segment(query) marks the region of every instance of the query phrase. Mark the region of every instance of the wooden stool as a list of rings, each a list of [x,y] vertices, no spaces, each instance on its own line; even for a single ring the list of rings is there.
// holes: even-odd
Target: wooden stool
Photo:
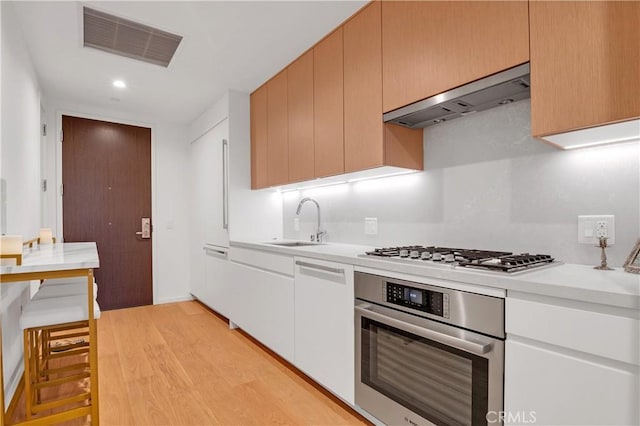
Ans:
[[[26,414],[28,421],[35,414],[52,409],[57,409],[70,404],[87,401],[89,405],[85,407],[65,409],[61,411],[69,416],[63,420],[90,414],[90,406],[99,402],[91,398],[91,392],[81,392],[72,396],[45,402],[41,401],[41,389],[86,379],[97,380],[97,366],[88,361],[72,364],[57,368],[50,368],[50,361],[54,359],[85,354],[89,351],[89,345],[97,344],[88,338],[89,316],[87,302],[87,285],[84,281],[84,294],[76,295],[35,299],[26,305],[21,315],[20,324],[24,334],[24,367]],[[52,347],[52,342],[77,337],[83,337],[82,342],[70,343],[60,346]],[[94,299],[94,319],[100,318],[100,308]],[[92,423],[98,424],[98,419],[92,419]],[[63,286],[65,284],[57,284],[50,287]],[[52,375],[61,376],[52,379]]]
[[[72,323],[56,326],[52,326],[45,329],[41,330],[39,344],[41,355],[39,359],[36,359],[36,369],[38,378],[43,376],[48,378],[49,374],[48,368],[49,360],[64,357],[70,349],[86,348],[83,350],[88,351],[88,331],[86,323],[82,322],[78,325]],[[84,277],[76,278],[48,279],[44,281],[32,299],[37,300],[48,299],[57,297],[80,296],[87,298],[87,283]],[[97,298],[98,287],[94,279],[93,288],[93,295]],[[77,355],[83,351],[78,350],[70,353],[70,355]],[[77,341],[70,343],[62,343],[71,341],[72,338]]]
[[[77,296],[87,296],[87,281],[84,277],[78,280],[62,279],[56,279],[52,280],[48,279],[43,282],[38,290],[33,297],[32,300],[40,300],[54,297]],[[94,279],[93,287],[94,289],[94,297],[97,298],[98,287]]]

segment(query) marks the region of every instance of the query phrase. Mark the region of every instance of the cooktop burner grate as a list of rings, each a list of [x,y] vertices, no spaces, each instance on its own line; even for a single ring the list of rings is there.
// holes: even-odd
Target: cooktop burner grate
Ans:
[[[549,255],[524,253],[516,254],[509,252],[469,249],[464,249],[444,247],[412,245],[395,247],[379,248],[366,252],[366,256],[378,257],[390,259],[422,261],[455,264],[461,267],[465,267],[511,273],[530,269],[554,263],[555,259]]]

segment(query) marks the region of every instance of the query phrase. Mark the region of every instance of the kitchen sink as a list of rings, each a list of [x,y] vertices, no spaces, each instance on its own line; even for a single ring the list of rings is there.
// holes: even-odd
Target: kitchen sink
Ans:
[[[275,245],[279,246],[294,247],[311,246],[318,245],[324,245],[324,243],[305,241],[279,241],[277,242],[266,242],[265,244]]]

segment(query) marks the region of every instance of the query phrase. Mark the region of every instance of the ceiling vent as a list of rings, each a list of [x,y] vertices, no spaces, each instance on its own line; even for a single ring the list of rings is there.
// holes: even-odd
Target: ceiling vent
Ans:
[[[167,67],[172,59],[182,39],[181,36],[102,12],[83,6],[84,24],[84,46],[94,48],[115,54],[150,63]]]

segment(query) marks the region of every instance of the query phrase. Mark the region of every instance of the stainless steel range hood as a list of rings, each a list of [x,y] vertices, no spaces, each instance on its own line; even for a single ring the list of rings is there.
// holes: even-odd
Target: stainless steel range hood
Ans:
[[[390,122],[411,128],[423,128],[469,114],[488,109],[530,97],[530,71],[529,62],[498,73],[428,98],[389,112],[383,115],[384,122]]]

